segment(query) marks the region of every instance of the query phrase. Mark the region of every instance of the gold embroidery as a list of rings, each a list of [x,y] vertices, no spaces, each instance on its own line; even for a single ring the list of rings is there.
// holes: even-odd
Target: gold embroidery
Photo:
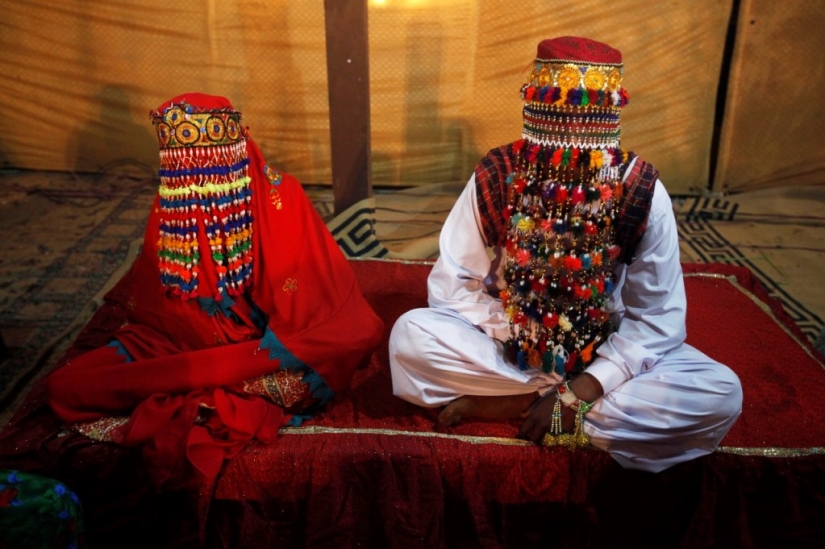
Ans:
[[[608,79],[608,89],[611,91],[617,91],[621,86],[622,76],[619,70],[614,68],[609,72]]]
[[[270,398],[277,405],[287,409],[303,402],[309,395],[309,387],[302,381],[303,373],[284,370],[278,370],[272,373],[264,375],[249,381],[244,381],[244,392],[251,394]]]
[[[288,278],[285,282],[283,289],[290,296],[294,294],[297,290],[298,281],[292,278]]]
[[[590,67],[585,73],[584,78],[585,87],[589,90],[602,90],[608,78],[604,74],[603,72],[594,67]]]
[[[422,438],[435,438],[456,440],[473,444],[496,444],[510,446],[535,446],[531,441],[505,437],[497,437],[462,435],[424,431],[410,431],[389,429],[367,428],[343,428],[311,426],[309,427],[282,427],[279,433],[283,435],[312,435],[335,434],[371,435],[404,436]],[[787,448],[769,447],[763,448],[747,447],[719,447],[716,452],[750,456],[781,457],[799,457],[813,455],[825,455],[825,448],[821,447],[799,448]],[[584,448],[588,450],[593,448]]]
[[[558,86],[563,89],[567,89],[578,88],[580,84],[582,76],[578,68],[574,65],[566,65],[560,69],[557,78]]]
[[[275,187],[281,184],[283,177],[279,171],[272,168],[267,164],[264,168],[264,174],[272,186],[269,192],[270,203],[278,210],[282,210],[283,204],[279,192]]]
[[[113,441],[112,434],[113,430],[126,424],[129,420],[129,416],[117,416],[113,417],[106,417],[96,420],[87,422],[77,423],[69,428],[95,441],[105,441],[109,442]]]
[[[173,106],[162,112],[156,112],[152,113],[153,122],[156,127],[157,135],[161,149],[171,149],[196,146],[206,147],[211,146],[236,143],[243,138],[245,133],[240,125],[240,113],[229,110],[216,110],[204,112],[187,112],[179,106]],[[188,110],[192,109],[187,105],[183,105]]]
[[[277,210],[281,210],[283,206],[279,193],[276,188],[271,188],[269,192],[270,201],[272,205],[276,207]]]

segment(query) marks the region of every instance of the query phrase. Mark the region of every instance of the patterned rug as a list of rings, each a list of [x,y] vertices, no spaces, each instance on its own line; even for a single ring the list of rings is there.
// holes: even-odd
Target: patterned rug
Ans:
[[[20,172],[12,174],[3,174],[0,210],[0,227],[5,235],[14,234],[15,238],[6,238],[0,265],[0,330],[8,357],[0,364],[0,412],[18,399],[27,383],[50,369],[100,303],[103,293],[121,274],[130,251],[137,253],[133,244],[144,232],[146,218],[155,193],[156,185],[141,174],[118,173],[100,177],[78,177],[71,174],[34,174]]]
[[[786,311],[810,340],[815,341],[822,336],[823,325],[822,312],[809,307],[798,297],[814,286],[813,281],[820,277],[810,278],[804,275],[796,277],[790,276],[784,268],[783,264],[806,261],[806,255],[812,253],[819,255],[820,261],[808,266],[815,273],[821,263],[823,250],[806,248],[793,241],[799,226],[814,224],[821,233],[825,223],[802,216],[787,214],[779,218],[776,213],[756,215],[743,211],[739,202],[723,199],[701,198],[690,198],[676,201],[677,221],[683,260],[702,263],[719,262],[731,265],[746,267],[751,270],[770,296],[779,300]],[[779,235],[781,243],[772,244],[762,236],[755,236],[759,243],[749,242],[754,236],[765,234]],[[787,233],[783,239],[781,232]]]
[[[207,538],[199,545],[255,548],[276,546],[533,547],[539,539],[567,547],[821,547],[824,534],[825,495],[821,488],[825,480],[825,413],[823,364],[774,310],[747,269],[717,264],[685,264],[688,342],[728,365],[740,376],[746,398],[744,410],[715,453],[654,475],[620,468],[604,451],[545,449],[516,438],[520,421],[469,420],[448,428],[437,425],[438,409],[419,408],[392,395],[386,332],[370,363],[356,372],[347,393],[302,427],[281,429],[282,439],[271,444],[249,444],[225,464],[214,486],[195,485],[185,492],[153,493],[140,452],[112,444],[99,444],[81,434],[67,431],[45,406],[45,383],[34,385],[16,422],[0,432],[0,466],[32,471],[60,480],[82,498],[90,547],[118,547],[126,536],[137,546],[155,546],[158,539],[173,547],[194,545],[199,532]],[[426,261],[352,260],[352,266],[367,300],[388,327],[407,309],[426,306],[426,278],[432,266]],[[103,344],[120,324],[123,311],[104,305],[74,351]],[[777,365],[794,365],[777,391]],[[638,522],[640,508],[646,509],[643,528],[627,528]],[[600,539],[581,538],[587,531],[600,532]],[[728,322],[729,312],[739,313],[740,322]]]

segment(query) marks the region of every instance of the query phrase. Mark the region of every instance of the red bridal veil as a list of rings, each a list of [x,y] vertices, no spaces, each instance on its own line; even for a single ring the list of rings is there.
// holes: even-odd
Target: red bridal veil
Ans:
[[[141,445],[158,484],[215,478],[222,464],[252,439],[270,443],[292,415],[264,392],[249,394],[250,382],[273,372],[293,372],[306,387],[307,401],[316,406],[347,387],[356,368],[368,358],[381,339],[383,324],[363,298],[354,273],[296,179],[265,164],[260,151],[240,123],[240,115],[225,98],[187,93],[167,101],[153,113],[161,146],[161,185],[149,216],[142,251],[129,272],[105,298],[126,310],[127,323],[116,332],[112,344],[80,356],[53,373],[48,380],[49,404],[68,425],[128,415],[130,419],[111,430],[111,439],[126,445]]]

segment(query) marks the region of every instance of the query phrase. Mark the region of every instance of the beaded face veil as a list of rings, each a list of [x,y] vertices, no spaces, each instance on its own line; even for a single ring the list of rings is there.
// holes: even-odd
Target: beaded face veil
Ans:
[[[189,93],[173,99],[149,114],[156,128],[160,149],[160,196],[158,253],[161,282],[172,294],[188,299],[205,293],[218,300],[225,296],[238,294],[249,281],[252,271],[252,239],[253,221],[250,207],[251,197],[246,129],[240,124],[241,116],[224,98]],[[199,286],[204,278],[216,279],[217,286],[199,294]],[[204,269],[210,269],[209,277],[204,277]]]
[[[562,375],[583,370],[595,357],[595,349],[610,332],[608,300],[614,286],[611,266],[619,254],[613,230],[616,206],[623,190],[621,180],[630,158],[620,147],[620,111],[629,99],[622,85],[622,61],[620,52],[604,44],[583,38],[563,37],[541,42],[528,79],[520,90],[524,101],[522,138],[513,144],[516,165],[508,180],[508,207],[509,225],[506,244],[505,279],[508,288],[501,294],[512,332],[506,346],[509,358],[522,369],[536,368]]]

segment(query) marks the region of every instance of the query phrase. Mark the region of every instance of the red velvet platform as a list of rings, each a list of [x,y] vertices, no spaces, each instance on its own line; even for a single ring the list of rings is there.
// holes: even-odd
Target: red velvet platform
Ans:
[[[365,293],[387,326],[385,340],[366,369],[360,370],[349,393],[339,395],[326,411],[301,428],[286,430],[276,445],[252,445],[226,464],[215,485],[164,494],[151,493],[138,453],[64,431],[44,403],[42,384],[36,385],[10,425],[0,435],[0,466],[42,473],[65,482],[82,497],[91,547],[439,547],[824,547],[825,543],[825,365],[777,303],[769,299],[747,269],[720,265],[684,264],[688,297],[688,342],[736,370],[744,385],[744,412],[716,453],[656,474],[624,470],[602,451],[540,448],[516,439],[518,422],[471,422],[446,430],[435,426],[436,411],[416,408],[392,396],[386,342],[392,322],[407,309],[426,306],[426,279],[430,264],[366,260],[352,262]],[[97,312],[67,356],[107,343],[111,331],[120,324],[120,311],[106,305]]]

